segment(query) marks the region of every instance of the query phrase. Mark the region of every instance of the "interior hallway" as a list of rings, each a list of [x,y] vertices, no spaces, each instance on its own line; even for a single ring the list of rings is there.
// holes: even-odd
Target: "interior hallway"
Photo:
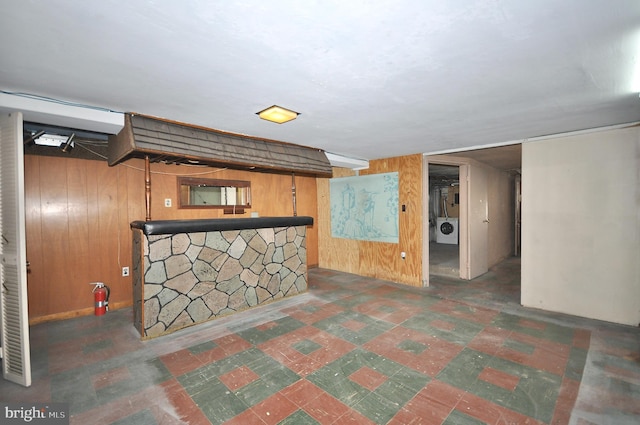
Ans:
[[[40,324],[31,328],[33,386],[27,389],[0,379],[0,401],[69,402],[72,424],[345,424],[637,424],[640,420],[640,329],[527,309],[519,306],[519,258],[507,260],[481,277],[469,282],[447,277],[432,277],[432,287],[421,289],[324,269],[310,269],[308,293],[144,342],[133,328],[131,309],[113,311],[102,317],[88,316],[65,321]]]

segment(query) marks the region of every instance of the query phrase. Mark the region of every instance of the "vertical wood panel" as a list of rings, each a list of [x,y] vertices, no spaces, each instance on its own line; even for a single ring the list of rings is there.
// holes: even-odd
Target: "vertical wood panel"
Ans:
[[[123,277],[122,274],[122,267],[128,267],[130,276],[133,268],[132,257],[132,232],[129,225],[129,189],[127,185],[127,178],[128,172],[126,167],[115,167],[113,168],[117,175],[118,183],[117,187],[118,189],[117,210],[118,214],[117,219],[118,232],[117,236],[117,268],[114,269],[116,275],[113,282],[111,299],[114,306],[118,303],[124,303],[129,304],[132,300],[131,277]]]
[[[76,301],[86,308],[91,307],[92,303],[91,287],[85,279],[92,267],[93,260],[90,254],[90,245],[91,235],[88,210],[89,204],[87,185],[87,171],[86,164],[82,162],[75,163],[63,162],[66,167],[66,177],[69,232],[68,237],[69,245],[67,253],[68,264],[72,267],[67,274],[65,284],[66,290],[61,292],[66,293],[68,300],[65,304],[65,310],[74,310]]]
[[[43,157],[40,161],[40,186],[45,186],[47,190],[41,190],[41,198],[42,218],[41,222],[42,232],[42,239],[44,247],[43,254],[43,268],[39,270],[33,270],[32,273],[41,273],[45,284],[49,286],[49,296],[45,303],[48,311],[59,309],[66,310],[73,301],[69,300],[76,295],[61,289],[66,287],[69,276],[73,269],[73,265],[68,254],[69,246],[69,240],[67,184],[67,169],[65,163],[50,157]]]
[[[110,286],[114,299],[118,298],[118,290],[112,286],[119,276],[118,253],[118,213],[117,209],[118,205],[117,168],[105,167],[99,167],[96,171],[98,178],[98,184],[97,188],[98,198],[98,211],[99,223],[98,227],[100,236],[99,247],[102,254],[103,266],[99,280]]]
[[[90,242],[89,252],[91,260],[91,266],[85,278],[86,282],[93,282],[100,281],[101,273],[105,266],[105,259],[98,240],[101,236],[100,231],[99,198],[98,187],[100,184],[100,176],[94,169],[98,167],[98,163],[91,161],[87,161],[83,166],[85,170],[87,189],[87,220],[90,231],[91,244]]]
[[[145,216],[145,208],[144,163],[142,160],[136,159],[132,159],[118,166],[126,170],[126,177],[124,184],[127,190],[128,208],[128,223],[138,220],[144,220]]]
[[[401,187],[400,204],[405,206],[405,212],[400,212],[400,232],[403,242],[399,249],[407,253],[406,260],[401,260],[398,252],[396,257],[401,275],[401,282],[417,286],[422,286],[422,252],[423,246],[422,235],[423,217],[422,212],[423,194],[422,187],[423,177],[422,155],[400,157],[399,167],[401,171]]]
[[[318,179],[319,251],[320,267],[333,269],[422,287],[422,155],[415,155],[370,161],[370,168],[359,172],[363,175],[377,174],[391,172],[399,172],[399,243],[395,244],[332,238],[330,224],[330,196],[329,179]],[[334,177],[353,175],[352,170],[334,169]],[[402,260],[399,254],[406,251],[406,259]],[[405,205],[405,212],[400,211],[403,204]]]
[[[50,286],[46,285],[45,279],[44,253],[46,247],[42,239],[42,221],[41,217],[42,211],[42,200],[40,194],[40,157],[25,154],[24,158],[25,168],[25,209],[27,260],[30,264],[27,271],[29,314],[33,316],[47,315]]]
[[[314,224],[307,227],[307,238],[306,242],[307,252],[307,264],[311,267],[318,266],[318,224],[317,187],[315,178],[307,177],[296,177],[298,216],[309,216],[314,217]]]

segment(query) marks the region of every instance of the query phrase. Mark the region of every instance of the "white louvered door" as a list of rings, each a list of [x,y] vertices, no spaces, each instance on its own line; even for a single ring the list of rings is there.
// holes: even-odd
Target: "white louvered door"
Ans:
[[[2,369],[4,378],[27,387],[31,385],[31,374],[27,293],[27,275],[25,221],[24,176],[22,114],[18,113],[2,113],[0,117],[0,227],[2,231],[0,249],[1,260],[0,275],[0,352],[2,356]]]

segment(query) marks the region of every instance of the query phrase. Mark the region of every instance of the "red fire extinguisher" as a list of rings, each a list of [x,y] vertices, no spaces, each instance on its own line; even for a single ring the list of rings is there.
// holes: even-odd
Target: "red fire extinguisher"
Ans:
[[[90,284],[96,285],[93,290],[95,307],[94,311],[96,316],[100,316],[105,314],[108,310],[108,306],[110,291],[109,287],[105,285],[101,282],[95,282]]]

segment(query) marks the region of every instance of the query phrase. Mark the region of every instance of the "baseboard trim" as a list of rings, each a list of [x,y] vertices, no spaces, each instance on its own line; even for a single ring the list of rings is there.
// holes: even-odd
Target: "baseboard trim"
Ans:
[[[82,309],[70,311],[35,317],[29,319],[29,325],[31,326],[42,323],[64,320],[82,316],[88,316],[94,314],[94,308],[86,308]],[[109,304],[110,310],[116,310],[133,306],[131,302],[114,302]]]

